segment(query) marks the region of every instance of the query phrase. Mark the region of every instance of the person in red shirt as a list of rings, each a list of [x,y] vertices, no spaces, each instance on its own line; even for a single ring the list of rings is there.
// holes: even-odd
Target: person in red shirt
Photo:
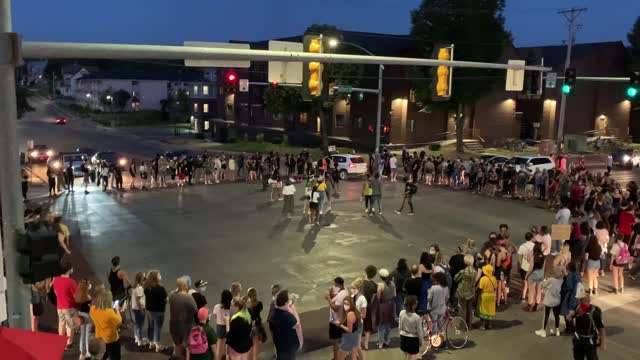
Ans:
[[[570,206],[569,208],[573,214],[578,214],[581,212],[581,208],[584,201],[585,194],[585,190],[584,185],[582,179],[576,183],[572,186],[570,193]]]
[[[621,202],[621,206],[618,221],[618,233],[622,234],[624,237],[623,241],[628,245],[630,240],[631,235],[633,231],[633,225],[635,224],[636,220],[633,207],[629,203],[626,199]]]
[[[75,294],[77,287],[77,282],[70,277],[73,272],[73,265],[68,261],[62,262],[62,275],[54,278],[53,285],[53,289],[56,296],[56,303],[58,318],[58,334],[64,336],[65,334],[68,338],[66,347],[71,349],[73,341],[73,335],[77,327],[78,315],[77,305],[75,301]]]

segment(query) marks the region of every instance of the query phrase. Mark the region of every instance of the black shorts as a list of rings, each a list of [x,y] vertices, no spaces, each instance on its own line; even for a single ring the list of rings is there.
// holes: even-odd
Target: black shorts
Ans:
[[[400,345],[400,349],[404,352],[408,354],[413,355],[418,354],[420,351],[420,342],[418,338],[419,337],[414,337],[402,336],[401,334],[400,338],[401,342]]]
[[[520,276],[522,280],[525,280],[526,278],[527,271],[524,270],[520,268],[519,271]]]
[[[318,209],[318,203],[316,202],[310,202],[309,204],[309,208],[312,209]]]
[[[342,329],[335,324],[334,323],[330,323],[329,326],[329,339],[333,340],[340,339],[341,339],[343,331]]]

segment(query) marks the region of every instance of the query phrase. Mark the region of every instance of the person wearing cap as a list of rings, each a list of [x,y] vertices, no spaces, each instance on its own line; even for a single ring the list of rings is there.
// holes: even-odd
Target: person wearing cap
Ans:
[[[201,309],[207,305],[207,301],[205,296],[204,293],[205,293],[208,282],[204,280],[199,280],[194,283],[195,290],[191,295],[193,297],[197,307],[197,309]]]
[[[342,336],[342,329],[336,325],[337,322],[342,323],[344,320],[345,313],[344,308],[344,299],[348,296],[348,292],[344,287],[344,279],[341,277],[336,277],[333,281],[334,284],[325,297],[325,299],[328,303],[330,308],[329,329],[329,338],[332,343],[333,349],[333,359],[337,359],[339,347]]]
[[[376,295],[379,300],[377,318],[378,342],[377,344],[379,349],[388,348],[390,344],[390,335],[391,327],[395,322],[395,313],[394,308],[396,293],[395,285],[388,270],[383,268],[378,271],[378,274],[383,282],[378,283],[377,291]]]
[[[478,303],[478,315],[483,322],[480,328],[482,330],[491,329],[492,325],[491,321],[495,318],[496,312],[496,300],[497,280],[493,274],[494,270],[493,266],[489,264],[483,266],[481,270],[482,272],[481,278],[479,279],[477,287],[481,291]]]
[[[573,341],[573,358],[576,360],[597,360],[598,356],[597,352],[598,348],[602,351],[606,351],[606,335],[602,318],[602,312],[599,307],[590,303],[590,295],[582,284],[578,284],[576,292],[576,297],[579,301],[574,314],[570,315],[569,320],[575,321],[575,329]]]
[[[203,330],[206,336],[207,344],[207,349],[203,354],[201,349],[196,350],[192,348],[191,340],[186,352],[186,360],[214,360],[214,349],[217,340],[215,331],[209,324],[209,310],[205,307],[201,307],[196,314],[197,320],[196,325],[191,329],[190,338],[191,338],[195,329],[199,327]]]

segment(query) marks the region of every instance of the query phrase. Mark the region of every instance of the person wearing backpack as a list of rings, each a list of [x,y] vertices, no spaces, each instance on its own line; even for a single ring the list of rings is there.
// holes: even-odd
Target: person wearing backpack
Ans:
[[[628,266],[632,259],[628,246],[624,241],[625,235],[618,233],[616,236],[616,243],[612,247],[610,251],[611,257],[610,269],[613,275],[613,281],[614,285],[613,294],[624,293],[624,277],[623,272],[625,267]]]
[[[198,322],[191,330],[189,335],[186,356],[186,360],[214,360],[214,352],[213,348],[215,347],[217,339],[214,329],[208,324],[209,310],[205,307],[203,307],[198,310],[197,315]]]
[[[406,176],[405,179],[405,186],[402,203],[400,209],[394,211],[398,214],[402,214],[405,203],[408,203],[410,210],[409,215],[414,215],[414,210],[412,201],[412,197],[417,191],[417,186],[413,182],[410,177]]]
[[[573,341],[573,358],[576,360],[598,360],[597,350],[606,351],[606,335],[602,318],[602,312],[600,308],[590,303],[590,297],[589,293],[582,284],[578,284],[576,292],[576,297],[579,301],[574,314],[569,320],[575,320],[575,329]]]

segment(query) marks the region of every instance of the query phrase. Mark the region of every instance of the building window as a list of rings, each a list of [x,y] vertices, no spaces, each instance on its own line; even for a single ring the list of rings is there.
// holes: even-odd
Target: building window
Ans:
[[[204,103],[203,106],[203,113],[208,113],[209,111],[209,105],[208,103]]]
[[[194,96],[197,96],[198,94],[198,85],[194,85],[193,88],[193,92]]]
[[[335,127],[337,128],[341,128],[345,127],[345,118],[344,114],[337,114],[335,117]]]
[[[410,121],[409,119],[409,124],[410,132],[415,132],[415,120],[411,119]]]
[[[300,113],[299,120],[300,123],[302,124],[306,124],[308,121],[308,114],[306,113]]]
[[[202,95],[209,95],[209,86],[207,85],[203,85],[202,90]]]
[[[193,109],[194,113],[197,113],[198,111],[198,104],[196,103],[193,104]]]

